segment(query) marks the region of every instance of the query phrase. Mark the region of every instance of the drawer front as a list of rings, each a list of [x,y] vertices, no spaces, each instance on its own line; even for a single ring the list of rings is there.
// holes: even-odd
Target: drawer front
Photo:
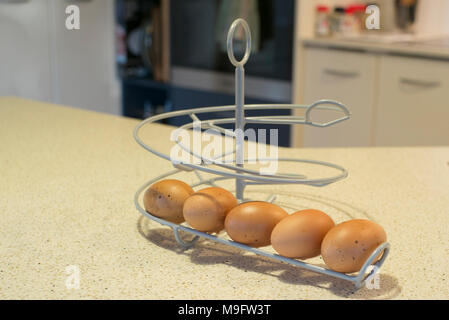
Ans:
[[[321,99],[331,99],[339,101],[348,107],[352,113],[351,119],[327,128],[317,128],[305,126],[303,133],[303,145],[307,147],[369,146],[373,144],[373,116],[375,97],[376,65],[379,59],[375,56],[361,53],[324,49],[307,48],[305,52],[304,89],[304,101],[308,104]],[[338,118],[339,114],[326,111],[314,111],[312,119],[322,121]]]
[[[376,132],[375,139],[376,145],[394,146],[439,145],[449,145],[449,62],[443,61],[437,61],[415,58],[385,56],[381,58],[379,97],[376,120]]]

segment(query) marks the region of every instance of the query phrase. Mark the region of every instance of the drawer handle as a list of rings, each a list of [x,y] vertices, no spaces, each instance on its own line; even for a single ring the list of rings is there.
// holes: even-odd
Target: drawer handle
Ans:
[[[408,85],[416,86],[424,88],[430,88],[437,87],[441,85],[441,82],[439,81],[430,81],[414,79],[410,78],[406,78],[402,77],[401,79],[400,77],[400,83]]]
[[[341,77],[346,78],[354,78],[359,76],[360,75],[358,72],[346,71],[339,70],[333,69],[324,69],[324,73],[328,75]]]

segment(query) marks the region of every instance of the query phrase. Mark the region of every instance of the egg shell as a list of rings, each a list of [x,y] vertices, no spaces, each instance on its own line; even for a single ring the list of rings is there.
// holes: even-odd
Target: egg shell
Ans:
[[[229,212],[225,220],[225,229],[231,239],[237,242],[249,245],[249,246],[258,247],[269,245],[271,241],[271,233],[276,224],[288,215],[287,212],[280,207],[271,203],[259,201],[253,201],[240,204]]]
[[[321,211],[312,209],[307,209],[296,212],[281,220],[274,228],[271,235],[271,243],[273,247],[280,255],[291,258],[296,258],[305,259],[314,257],[319,255],[321,251],[321,243],[326,234],[335,224],[333,220],[325,213]]]
[[[216,187],[210,187],[198,191],[191,195],[185,202],[183,208],[183,214],[185,219],[188,224],[199,231],[208,232],[218,232],[224,228],[224,223],[227,213],[239,203],[232,193],[222,188]]]
[[[175,223],[180,223],[184,221],[183,212],[183,206],[184,202],[190,195],[194,193],[193,189],[187,184],[181,181],[174,179],[167,179],[156,182],[145,191],[143,199],[145,210],[153,215]]]
[[[232,209],[238,205],[238,202],[236,198],[232,193],[225,189],[218,187],[209,187],[200,190],[196,193],[200,193],[209,195],[215,198],[219,203],[223,210],[226,214]]]
[[[359,271],[372,252],[381,244],[387,241],[386,233],[383,228],[379,225],[371,221],[362,219],[354,219],[339,224],[330,230],[324,238],[321,247],[321,254],[326,265],[332,270],[344,273],[350,273]],[[381,257],[379,256],[373,263]]]

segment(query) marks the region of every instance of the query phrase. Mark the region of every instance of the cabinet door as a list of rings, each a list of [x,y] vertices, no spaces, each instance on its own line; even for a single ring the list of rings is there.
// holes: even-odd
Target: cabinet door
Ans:
[[[51,59],[50,55],[48,31],[49,27],[49,19],[46,1],[27,1],[29,2],[0,1],[0,96],[16,96],[49,102],[52,101],[51,70],[50,63]]]
[[[333,99],[342,103],[352,112],[351,119],[326,128],[318,128],[304,125],[303,134],[303,146],[308,147],[371,146],[373,142],[373,117],[375,98],[377,56],[362,53],[350,52],[327,49],[307,48],[305,52],[305,69],[303,81],[304,85],[304,102],[309,104],[322,99]],[[342,115],[327,111],[313,110],[312,120],[333,120]]]
[[[57,90],[56,102],[63,104],[91,110],[116,114],[120,113],[119,106],[120,92],[115,70],[115,50],[114,1],[102,1],[98,0],[84,1],[76,1],[72,3],[79,7],[80,15],[80,30],[68,30],[65,25],[68,15],[65,11],[70,2],[50,0],[50,5],[54,21],[54,25],[52,37],[54,42],[55,58],[55,86]]]
[[[376,145],[387,146],[444,145],[449,145],[449,62],[443,61],[435,61],[413,58],[385,56],[381,58],[379,97],[376,124]]]

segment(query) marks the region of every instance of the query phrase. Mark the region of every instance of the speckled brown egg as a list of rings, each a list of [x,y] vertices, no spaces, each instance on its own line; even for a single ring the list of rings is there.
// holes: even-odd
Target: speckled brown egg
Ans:
[[[330,230],[324,238],[321,247],[321,253],[324,261],[329,268],[335,271],[346,273],[350,273],[359,271],[372,252],[381,244],[385,242],[387,238],[384,229],[379,225],[371,221],[360,219],[354,219],[339,224]],[[381,257],[377,257],[374,262],[375,262]]]
[[[305,259],[314,257],[319,255],[321,251],[321,244],[324,237],[329,230],[335,225],[332,219],[325,213],[321,211],[313,209],[308,209],[296,212],[281,220],[274,228],[271,235],[271,243],[273,247],[280,255],[291,258],[296,258]]]
[[[210,187],[198,191],[191,195],[185,202],[183,208],[183,214],[185,219],[188,224],[197,230],[205,232],[220,232],[224,227],[224,223],[226,216],[231,209],[237,206],[238,202],[232,193],[220,187]]]
[[[259,201],[253,201],[240,204],[229,212],[225,220],[225,229],[231,239],[237,242],[249,245],[249,246],[258,247],[269,245],[271,233],[276,224],[288,215],[287,212],[280,207],[271,203]]]
[[[153,215],[175,223],[180,223],[184,221],[183,212],[182,210],[184,202],[190,195],[194,193],[193,189],[187,184],[181,181],[173,179],[165,179],[157,182],[153,184],[145,191],[143,200],[145,210]]]

